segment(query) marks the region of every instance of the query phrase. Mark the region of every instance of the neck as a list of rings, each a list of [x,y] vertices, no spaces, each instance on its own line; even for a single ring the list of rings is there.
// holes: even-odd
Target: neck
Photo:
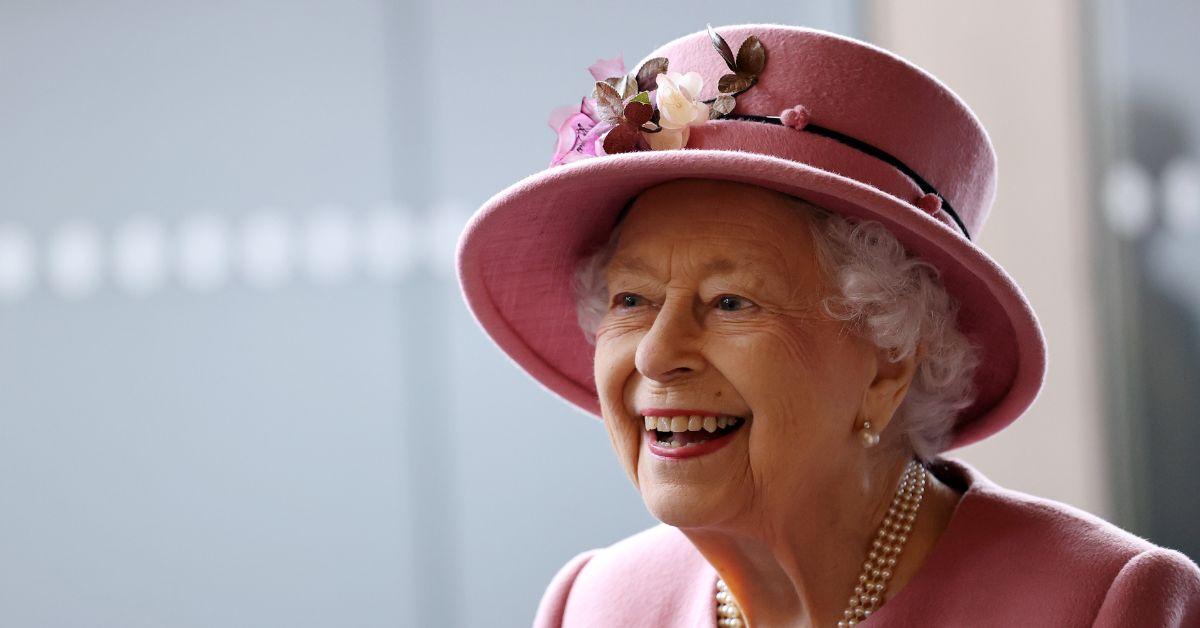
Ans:
[[[808,493],[809,499],[794,499],[772,513],[756,513],[753,521],[732,522],[720,526],[680,529],[721,576],[740,605],[748,626],[756,628],[836,626],[858,582],[868,548],[895,495],[907,458],[902,456],[880,468],[861,472],[861,482],[830,482],[822,484],[834,489]],[[912,531],[884,593],[884,602],[899,591],[920,565],[949,520],[959,495],[929,475],[926,491]]]

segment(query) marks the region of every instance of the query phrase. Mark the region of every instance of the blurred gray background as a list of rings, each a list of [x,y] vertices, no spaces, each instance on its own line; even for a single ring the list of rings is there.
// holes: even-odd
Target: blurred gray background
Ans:
[[[584,3],[316,1],[290,2],[0,2],[0,627],[274,626],[528,626],[545,584],[568,558],[655,524],[615,460],[602,427],[545,392],[492,345],[466,310],[453,277],[453,246],[466,217],[489,196],[549,163],[555,141],[545,118],[591,91],[590,63],[622,53],[628,68],[661,43],[712,25],[771,22],[818,27],[872,41],[912,58],[959,91],[981,116],[1000,152],[1002,187],[984,245],[1025,286],[1052,343],[1048,391],[1013,430],[960,453],[1002,484],[1073,503],[1196,556],[1194,475],[1200,310],[1198,266],[1166,264],[1154,291],[1172,302],[1179,328],[1157,340],[1177,349],[1177,367],[1159,376],[1137,329],[1163,329],[1133,292],[1165,248],[1136,244],[1171,234],[1175,255],[1197,250],[1187,229],[1200,207],[1197,84],[1180,61],[1180,49],[1200,54],[1187,32],[1163,27],[1195,23],[1194,6],[1166,1],[1137,16],[1114,0],[1089,13],[1075,2],[1012,2],[973,12],[948,0],[896,4],[882,1]],[[1024,203],[1016,189],[1032,184],[1061,203],[1043,242],[1020,231],[1047,209]],[[1039,135],[1029,128],[1034,98],[1039,111],[1080,123],[1075,135]],[[1150,222],[1167,161],[1176,223]],[[1148,90],[1162,107],[1120,107]],[[1036,65],[1012,58],[1014,33]],[[1049,282],[1041,262],[1068,269]],[[1153,82],[1097,80],[1144,75]]]

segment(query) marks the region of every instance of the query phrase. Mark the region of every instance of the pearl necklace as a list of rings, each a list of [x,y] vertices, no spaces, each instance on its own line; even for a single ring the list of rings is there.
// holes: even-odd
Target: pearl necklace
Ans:
[[[871,615],[882,602],[888,580],[911,531],[926,485],[926,473],[921,463],[914,459],[907,464],[898,489],[883,521],[878,529],[849,603],[837,624],[838,628],[846,628],[856,625]],[[722,628],[744,628],[745,622],[741,608],[723,580],[718,577],[716,594],[718,626]]]

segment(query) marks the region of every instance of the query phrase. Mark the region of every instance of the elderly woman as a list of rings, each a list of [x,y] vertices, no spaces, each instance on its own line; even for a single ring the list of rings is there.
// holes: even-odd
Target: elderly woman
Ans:
[[[1045,346],[1034,312],[1009,276],[974,244],[995,193],[995,158],[986,134],[963,101],[927,73],[883,49],[819,30],[747,24],[697,33],[667,43],[627,75],[618,60],[597,62],[593,96],[551,118],[561,138],[552,166],[495,196],[474,216],[459,244],[459,274],[465,298],[484,328],[515,362],[553,392],[603,420],[618,459],[661,525],[570,559],[554,577],[538,608],[534,626],[1200,626],[1200,571],[1189,559],[1068,506],[998,487],[968,465],[941,454],[994,433],[1018,417],[1035,398],[1044,376]]]

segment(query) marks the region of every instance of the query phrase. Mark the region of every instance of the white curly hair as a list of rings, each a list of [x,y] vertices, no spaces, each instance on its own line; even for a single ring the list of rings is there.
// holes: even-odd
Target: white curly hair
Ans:
[[[973,375],[979,363],[979,348],[957,329],[957,303],[946,291],[936,267],[910,254],[888,229],[876,221],[857,221],[795,197],[786,197],[808,217],[819,266],[830,286],[837,288],[822,302],[822,310],[833,319],[847,321],[849,329],[888,351],[893,361],[899,361],[923,347],[914,376],[891,424],[903,430],[907,441],[917,456],[927,461],[947,447],[958,412],[975,402]],[[619,221],[604,244],[578,261],[573,278],[579,326],[593,346],[597,329],[608,308],[608,290],[603,271],[617,249],[621,225]]]

